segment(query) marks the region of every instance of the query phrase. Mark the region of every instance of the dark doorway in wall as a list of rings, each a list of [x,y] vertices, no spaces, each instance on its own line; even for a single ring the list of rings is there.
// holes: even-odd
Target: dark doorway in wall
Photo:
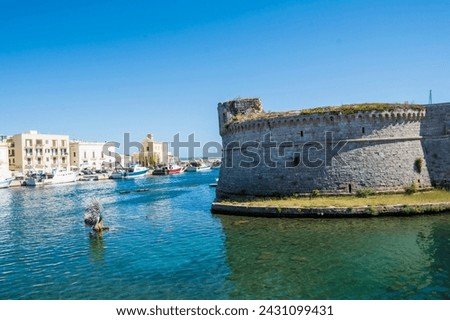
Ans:
[[[349,183],[348,188],[349,193],[352,193],[352,184],[350,184]]]
[[[295,167],[299,165],[300,163],[300,155],[296,154],[293,160],[293,166]]]

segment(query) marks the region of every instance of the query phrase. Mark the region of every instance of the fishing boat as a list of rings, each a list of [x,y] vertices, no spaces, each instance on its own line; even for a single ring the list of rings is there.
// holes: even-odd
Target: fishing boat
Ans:
[[[201,161],[192,161],[186,169],[186,172],[197,172],[206,171],[212,169]]]
[[[155,175],[164,175],[175,174],[179,174],[185,171],[185,168],[182,167],[176,164],[171,164],[167,166],[160,166],[155,169],[152,174]]]
[[[11,178],[6,178],[0,177],[0,189],[7,188],[9,188],[10,184],[11,183],[13,179]]]
[[[169,175],[170,174],[177,174],[181,173],[185,171],[185,168],[182,167],[176,164],[172,164],[168,166]]]
[[[140,165],[135,165],[123,171],[123,178],[126,179],[132,179],[136,178],[143,177],[148,173],[149,169],[150,168],[139,166]]]
[[[111,179],[123,179],[125,171],[126,170],[116,170],[108,177]]]

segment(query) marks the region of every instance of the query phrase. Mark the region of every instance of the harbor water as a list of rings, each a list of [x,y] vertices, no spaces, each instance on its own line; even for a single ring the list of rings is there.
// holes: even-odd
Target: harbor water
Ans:
[[[219,172],[215,171],[145,178],[132,180],[89,182],[38,188],[13,188],[0,190],[0,299],[130,299],[134,300],[181,299],[449,299],[450,290],[450,214],[399,218],[299,219],[270,219],[212,215],[209,210],[216,190],[208,185],[214,182]],[[95,198],[100,199],[103,206],[104,225],[110,228],[101,238],[90,237],[90,229],[84,226],[83,218],[86,206]]]

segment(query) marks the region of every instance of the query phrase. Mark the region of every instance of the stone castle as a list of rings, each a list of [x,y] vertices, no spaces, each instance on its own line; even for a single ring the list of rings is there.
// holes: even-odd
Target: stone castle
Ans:
[[[369,189],[378,192],[397,192],[413,185],[418,189],[425,189],[437,186],[448,186],[450,182],[450,103],[426,105],[400,104],[367,104],[320,108],[286,112],[264,112],[261,99],[234,99],[218,105],[220,132],[223,142],[223,161],[217,191],[218,200],[238,196],[275,196],[306,195],[316,192],[323,194],[353,194],[362,189]]]

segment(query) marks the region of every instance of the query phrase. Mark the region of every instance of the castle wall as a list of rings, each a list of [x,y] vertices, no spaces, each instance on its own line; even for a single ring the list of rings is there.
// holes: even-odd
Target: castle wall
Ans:
[[[448,119],[450,105],[439,106],[428,114],[431,107],[426,110],[414,109],[400,109],[392,111],[365,111],[352,114],[321,113],[305,115],[293,113],[271,114],[221,124],[224,152],[224,160],[217,190],[218,199],[232,195],[276,196],[309,193],[313,190],[319,190],[323,193],[339,194],[354,193],[357,189],[368,188],[378,191],[399,191],[412,184],[419,188],[427,188],[436,183],[436,179],[443,179],[449,172],[449,149],[447,128],[442,119]],[[418,169],[416,163],[417,159],[422,159],[422,167]],[[219,104],[219,114],[224,112],[223,105]],[[229,112],[228,119],[232,118],[234,112]],[[438,132],[447,134],[437,137]],[[436,150],[440,150],[438,155],[434,155]]]
[[[431,180],[433,185],[438,186],[450,186],[450,104],[437,104],[429,107],[427,111],[427,117],[421,123],[421,135],[423,136],[422,145]]]

